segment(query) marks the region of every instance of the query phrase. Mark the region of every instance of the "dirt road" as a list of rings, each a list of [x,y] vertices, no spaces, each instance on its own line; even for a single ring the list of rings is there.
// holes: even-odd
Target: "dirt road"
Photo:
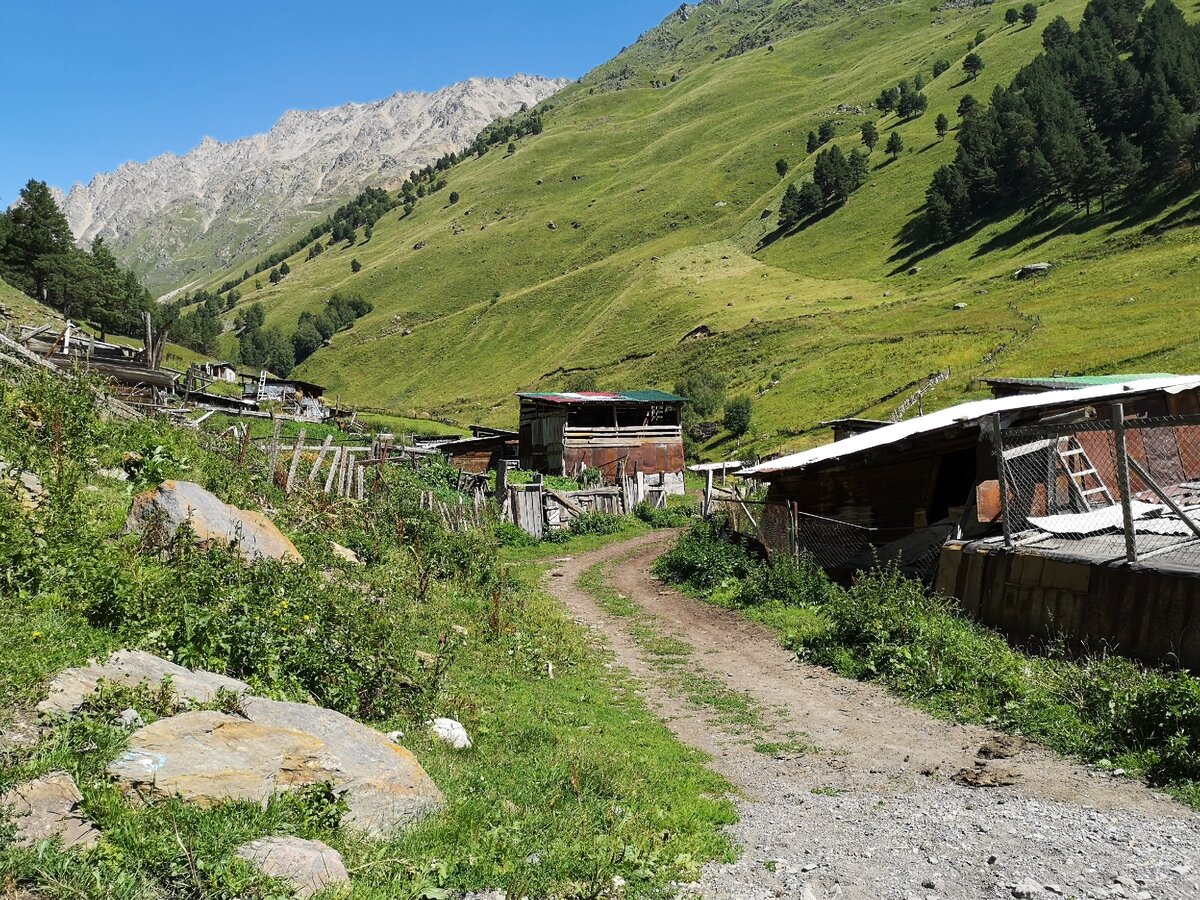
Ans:
[[[846,680],[823,669],[798,663],[769,631],[733,613],[683,596],[654,580],[649,567],[674,537],[658,532],[559,563],[548,587],[582,622],[603,635],[618,662],[644,683],[647,703],[683,741],[710,754],[713,768],[739,788],[741,820],[732,833],[745,850],[737,864],[708,867],[694,891],[709,898],[888,898],[1093,897],[1200,898],[1200,815],[1133,781],[1096,772],[1047,751],[977,727],[954,725],[913,709],[877,686]],[[716,685],[760,711],[749,733],[697,704],[687,679]],[[650,618],[612,615],[576,582],[587,569],[604,563],[609,584]],[[648,626],[658,636],[691,649],[667,671],[644,637]],[[959,773],[996,787],[969,787],[952,780]]]

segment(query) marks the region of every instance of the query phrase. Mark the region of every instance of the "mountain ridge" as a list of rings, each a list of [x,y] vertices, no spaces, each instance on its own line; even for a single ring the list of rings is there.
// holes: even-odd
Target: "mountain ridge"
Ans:
[[[433,92],[401,91],[381,100],[320,109],[286,111],[268,131],[223,143],[207,136],[186,154],[162,153],[144,162],[128,162],[71,189],[61,204],[80,244],[102,235],[122,261],[136,269],[154,291],[166,290],[237,264],[369,184],[394,184],[416,169],[468,144],[490,121],[536,103],[565,86],[568,81],[520,74],[505,78],[472,78]]]

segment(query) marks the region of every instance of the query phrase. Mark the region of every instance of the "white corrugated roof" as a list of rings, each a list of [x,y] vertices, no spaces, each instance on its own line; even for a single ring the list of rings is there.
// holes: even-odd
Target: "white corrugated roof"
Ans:
[[[913,419],[899,422],[828,444],[753,466],[738,473],[743,476],[762,475],[805,468],[814,464],[851,456],[901,441],[914,436],[966,424],[977,423],[995,414],[1037,408],[1110,399],[1115,401],[1127,393],[1175,393],[1200,387],[1200,375],[1141,380],[1086,388],[1048,391],[1042,393],[968,402]]]

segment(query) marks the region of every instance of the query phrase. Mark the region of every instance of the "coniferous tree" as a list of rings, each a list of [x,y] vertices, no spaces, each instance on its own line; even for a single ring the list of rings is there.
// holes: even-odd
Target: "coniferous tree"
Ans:
[[[808,135],[806,147],[807,153],[811,155],[819,149],[821,145],[817,133],[814,131],[810,131]]]
[[[894,110],[899,100],[899,90],[896,88],[884,88],[874,103],[878,109],[885,114]]]
[[[949,61],[944,59],[937,59],[933,65],[933,72],[935,79],[950,69],[951,65]]]
[[[968,75],[971,80],[975,80],[985,67],[983,59],[978,53],[971,52],[964,58],[963,67],[964,72]]]
[[[1063,49],[1069,45],[1073,36],[1072,30],[1066,19],[1060,15],[1053,20],[1045,29],[1042,36],[1043,46],[1046,50]]]
[[[361,263],[356,259],[352,259],[350,266],[353,273],[357,274],[362,268]]]
[[[285,261],[281,263],[279,268],[279,272],[281,276],[285,277],[290,274],[291,269],[287,262]]]
[[[779,178],[782,179],[786,177],[790,168],[789,164],[786,159],[780,158],[775,165]]]
[[[833,139],[836,132],[833,120],[825,120],[820,124],[818,134],[820,144],[823,145]]]
[[[890,135],[885,147],[886,151],[893,157],[894,161],[904,149],[904,143],[902,138],[898,131],[893,130]]]
[[[1020,20],[1027,26],[1032,26],[1038,17],[1038,8],[1036,4],[1032,2],[1026,2],[1023,6],[1020,12]]]
[[[790,229],[800,222],[803,217],[800,193],[795,184],[790,184],[785,191],[780,206],[779,225],[780,229]]]
[[[949,121],[944,113],[939,113],[935,121],[935,129],[939,139],[943,139],[949,130]]]
[[[1020,14],[1015,7],[1010,7],[1005,11],[1004,19],[1007,25],[1011,26],[1016,24],[1020,19]]]
[[[278,269],[272,269],[269,274],[269,280],[271,284],[276,285],[280,283],[281,279],[281,275]]]
[[[868,151],[873,151],[878,142],[879,136],[877,128],[873,122],[867,120],[861,127],[861,141],[868,149]]]

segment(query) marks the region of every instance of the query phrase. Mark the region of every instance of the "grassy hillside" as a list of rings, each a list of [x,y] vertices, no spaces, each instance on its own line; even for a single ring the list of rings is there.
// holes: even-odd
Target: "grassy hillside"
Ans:
[[[635,46],[553,99],[542,134],[461,164],[449,172],[449,189],[425,199],[407,219],[397,210],[378,223],[371,241],[289,261],[293,272],[281,285],[248,292],[243,302],[265,301],[269,321],[290,330],[302,310],[317,311],[332,291],[359,293],[374,302],[374,311],[306,362],[300,372],[357,401],[463,421],[512,422],[516,389],[560,387],[571,373],[587,370],[603,386],[669,387],[680,373],[703,362],[723,369],[734,391],[759,395],[752,444],[759,451],[816,442],[821,420],[852,414],[886,415],[924,375],[950,367],[954,375],[928,398],[932,406],[955,403],[972,393],[972,380],[992,374],[1194,369],[1200,366],[1200,337],[1191,324],[1200,272],[1194,231],[1200,208],[1193,196],[1129,219],[1071,216],[1031,224],[1018,218],[982,230],[952,248],[923,256],[907,245],[908,228],[935,168],[953,159],[954,140],[938,141],[933,122],[940,111],[951,117],[966,92],[983,100],[1039,51],[1042,29],[1057,14],[1077,22],[1083,0],[1052,0],[1032,28],[1003,26],[1004,6],[931,12],[929,4],[911,0],[834,16],[818,5],[786,3],[707,5],[673,17]],[[831,117],[844,150],[857,146],[860,123],[874,118],[884,141],[898,128],[908,149],[894,162],[878,149],[872,157],[870,179],[845,206],[796,234],[772,241],[782,191],[811,172],[805,135]],[[930,110],[903,124],[868,107],[881,88],[921,71]],[[969,42],[982,27],[990,34],[979,49],[987,67],[977,82],[966,83],[960,66]],[[723,59],[746,29],[771,31],[773,43]],[[1037,260],[1056,265],[1050,277],[1032,282],[1011,279],[1017,266]],[[794,168],[781,182],[774,167],[781,156]],[[714,334],[702,340],[682,340],[702,324]],[[931,80],[937,58],[950,60],[951,70]],[[761,24],[742,21],[749,8]]]

